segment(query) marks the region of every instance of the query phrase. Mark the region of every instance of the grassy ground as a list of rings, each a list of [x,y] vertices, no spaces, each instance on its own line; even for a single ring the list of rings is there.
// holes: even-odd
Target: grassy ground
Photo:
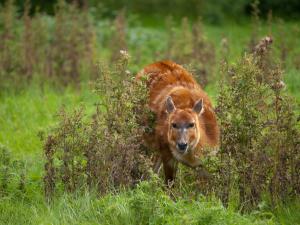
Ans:
[[[82,196],[70,195],[65,195],[56,200],[53,205],[46,204],[43,198],[38,194],[27,199],[23,199],[11,197],[2,200],[0,207],[0,211],[1,215],[0,220],[2,224],[179,224],[228,224],[232,225],[251,224],[274,224],[273,215],[260,213],[259,215],[251,215],[243,216],[232,210],[226,209],[216,200],[207,200],[203,198],[196,200],[189,200],[185,198],[180,198],[176,201],[171,200],[169,196],[158,187],[157,181],[146,182],[141,184],[134,190],[117,194],[110,194],[100,198],[90,193]]]
[[[68,195],[57,198],[51,206],[44,201],[42,184],[43,166],[42,142],[38,136],[57,122],[56,113],[61,106],[65,105],[67,109],[71,109],[82,104],[86,107],[88,113],[97,101],[97,97],[89,89],[88,85],[83,85],[81,89],[69,88],[61,90],[46,86],[43,90],[35,85],[32,85],[19,93],[3,93],[0,97],[0,144],[4,145],[13,153],[13,157],[25,160],[28,173],[26,191],[25,195],[15,191],[0,199],[0,224],[137,224],[261,224],[300,224],[300,206],[299,201],[288,206],[284,205],[275,210],[263,209],[250,215],[242,215],[232,209],[224,209],[216,199],[209,200],[201,198],[196,201],[185,198],[180,198],[176,201],[171,200],[166,193],[156,186],[155,181],[144,183],[135,190],[105,196],[100,198],[90,193],[84,196]],[[225,33],[231,43],[232,62],[237,59],[250,34],[250,27],[232,26],[227,25],[222,28],[210,26],[207,27],[207,36],[218,45],[221,36]],[[300,102],[300,82],[299,71],[292,69],[287,69],[285,79],[288,91]],[[217,84],[212,84],[207,87],[208,94],[215,99],[217,92]],[[148,32],[152,32],[151,28]]]

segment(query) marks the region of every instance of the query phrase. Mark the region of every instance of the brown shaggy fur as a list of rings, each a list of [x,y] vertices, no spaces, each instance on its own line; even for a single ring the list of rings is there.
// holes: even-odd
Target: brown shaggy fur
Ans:
[[[159,151],[159,157],[157,158],[156,167],[163,161],[166,182],[173,181],[176,171],[177,161],[194,168],[200,165],[200,158],[204,156],[203,151],[204,146],[213,147],[218,146],[219,138],[219,130],[211,102],[207,95],[197,83],[191,74],[185,70],[182,66],[170,61],[161,61],[147,66],[136,76],[138,78],[143,75],[148,76],[149,100],[148,104],[150,108],[156,115],[155,133],[145,137],[147,144]],[[170,126],[174,123],[189,123],[190,120],[195,124],[193,129],[187,129],[188,140],[195,145],[185,154],[180,154],[176,149],[176,143],[178,136],[175,129]],[[167,112],[166,103],[168,96],[170,96],[175,106],[174,112]],[[200,113],[196,113],[193,109],[197,101],[203,99],[203,109],[205,110]]]

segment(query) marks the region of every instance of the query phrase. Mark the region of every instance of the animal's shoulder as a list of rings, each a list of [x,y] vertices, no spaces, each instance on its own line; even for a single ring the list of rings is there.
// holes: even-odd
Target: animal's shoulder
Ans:
[[[174,62],[169,60],[164,60],[166,61],[162,61],[156,62],[147,66],[142,70],[138,73],[137,78],[139,78],[143,75],[146,75],[148,78],[148,84],[151,88],[158,89],[159,91],[163,88],[169,85],[172,85],[177,86],[175,85],[187,86],[194,85],[199,86],[196,81],[191,74],[180,65],[179,65]]]

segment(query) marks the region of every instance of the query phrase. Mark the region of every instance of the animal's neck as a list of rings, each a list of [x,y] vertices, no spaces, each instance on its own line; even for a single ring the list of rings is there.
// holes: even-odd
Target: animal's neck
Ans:
[[[188,153],[184,154],[182,154],[178,153],[176,149],[171,149],[172,155],[180,162],[186,165],[187,166],[194,168],[200,165],[201,165],[201,160],[197,157],[194,155],[193,151],[189,151]]]

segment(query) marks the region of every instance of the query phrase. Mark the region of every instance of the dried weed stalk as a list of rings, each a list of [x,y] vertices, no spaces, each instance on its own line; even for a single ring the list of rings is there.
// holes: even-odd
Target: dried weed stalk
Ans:
[[[46,80],[65,85],[72,83],[78,83],[84,77],[93,77],[95,71],[94,60],[95,56],[94,51],[97,47],[95,39],[94,25],[88,10],[81,10],[75,0],[73,4],[68,4],[63,0],[59,0],[57,4],[54,19],[48,17],[37,12],[33,17],[29,15],[31,5],[29,1],[25,1],[24,6],[24,11],[21,21],[13,0],[8,0],[0,11],[0,26],[4,28],[0,32],[0,82],[2,88],[14,87],[17,89],[22,87],[36,77],[43,82]]]
[[[166,52],[166,58],[173,60],[178,63],[187,65],[196,78],[202,86],[205,86],[212,78],[214,70],[213,69],[215,65],[215,54],[214,45],[209,41],[207,39],[203,31],[203,26],[201,20],[199,19],[193,25],[191,29],[189,22],[187,18],[183,18],[182,21],[180,30],[176,30],[169,26],[173,25],[171,17],[167,19],[168,32],[168,48]]]

